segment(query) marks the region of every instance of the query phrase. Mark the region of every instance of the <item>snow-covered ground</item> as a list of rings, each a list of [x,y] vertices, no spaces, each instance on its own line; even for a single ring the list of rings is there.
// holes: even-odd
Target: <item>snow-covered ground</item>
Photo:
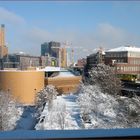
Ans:
[[[79,106],[76,102],[77,96],[73,95],[64,95],[60,96],[56,96],[58,97],[54,100],[53,101],[52,106],[48,111],[48,104],[46,104],[46,105],[43,112],[42,113],[40,118],[41,118],[39,122],[35,127],[36,130],[44,130],[61,129],[80,129],[82,125],[82,122],[80,116],[80,110]]]
[[[35,125],[37,121],[36,118],[34,114],[35,112],[35,108],[31,106],[27,106],[23,107],[22,111],[20,111],[21,113],[20,112],[20,117],[18,121],[15,123],[17,124],[15,128],[17,130],[33,130]]]

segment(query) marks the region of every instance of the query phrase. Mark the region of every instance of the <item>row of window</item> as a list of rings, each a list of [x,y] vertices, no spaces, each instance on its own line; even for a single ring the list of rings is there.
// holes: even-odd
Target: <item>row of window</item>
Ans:
[[[140,58],[140,52],[128,52],[128,57],[135,57]]]
[[[136,65],[140,64],[140,59],[132,59],[134,60],[130,60],[130,64],[135,64]]]
[[[105,57],[119,57],[117,58],[126,57],[135,57],[140,58],[140,52],[127,52],[129,53],[125,52],[109,52],[111,53],[106,53]]]
[[[140,71],[140,67],[138,66],[121,66],[116,68],[118,69],[116,70],[127,71]]]
[[[126,60],[124,59],[120,59],[116,60],[118,63],[126,63]]]
[[[106,53],[105,57],[121,57],[119,58],[123,57],[127,57],[127,53],[125,52],[126,53],[122,52],[118,52],[116,53]]]

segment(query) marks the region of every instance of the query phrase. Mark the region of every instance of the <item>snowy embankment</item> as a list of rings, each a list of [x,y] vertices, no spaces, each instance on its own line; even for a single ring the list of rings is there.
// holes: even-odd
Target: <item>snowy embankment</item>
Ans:
[[[46,105],[43,112],[42,112],[39,123],[35,126],[35,129],[38,130],[43,130],[60,129],[80,129],[82,124],[82,122],[80,116],[80,110],[79,106],[76,102],[77,97],[74,95],[69,95],[67,96],[64,95],[60,96],[56,96],[58,97],[54,100],[53,101],[52,105],[49,109],[47,103]]]

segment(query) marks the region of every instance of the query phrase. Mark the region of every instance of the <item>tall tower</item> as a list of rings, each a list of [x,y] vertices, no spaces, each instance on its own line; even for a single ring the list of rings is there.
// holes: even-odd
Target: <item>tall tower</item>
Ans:
[[[5,44],[5,27],[3,23],[0,28],[0,58],[2,58],[8,54],[8,49]]]
[[[64,47],[62,48],[61,49],[61,67],[66,68],[67,66],[67,51],[65,47]]]

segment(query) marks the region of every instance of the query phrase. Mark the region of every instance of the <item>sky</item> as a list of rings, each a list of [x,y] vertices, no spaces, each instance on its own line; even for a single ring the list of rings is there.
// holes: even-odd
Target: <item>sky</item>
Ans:
[[[85,57],[90,54],[96,51],[101,47],[106,50],[124,45],[131,45],[139,47],[140,45],[140,2],[138,1],[113,1],[52,1],[19,1],[0,1],[0,24],[5,24],[6,40],[10,53],[13,53],[21,51],[33,55],[40,55],[41,44],[45,42],[52,41],[58,41],[62,43],[68,42],[69,46],[68,50],[74,49],[74,54],[75,60]]]

